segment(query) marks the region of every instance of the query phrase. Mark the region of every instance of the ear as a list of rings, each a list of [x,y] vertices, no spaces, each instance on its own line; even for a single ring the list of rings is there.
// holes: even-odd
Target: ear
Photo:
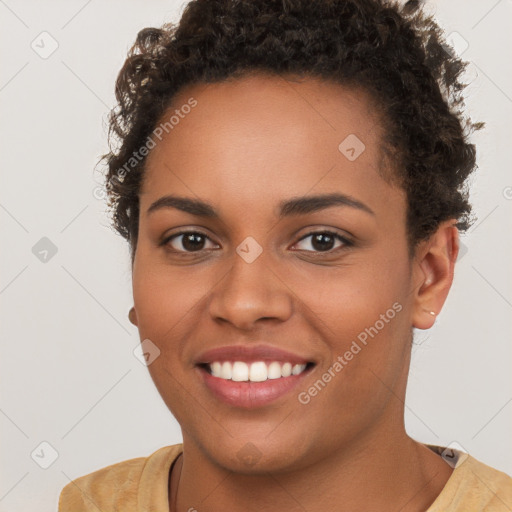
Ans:
[[[414,298],[414,304],[412,322],[413,327],[421,329],[429,329],[434,324],[436,316],[440,313],[453,281],[455,263],[459,250],[459,235],[455,219],[451,219],[440,224],[436,232],[427,240],[420,243],[416,250],[413,265],[413,283],[415,283]]]
[[[138,324],[137,315],[134,307],[132,307],[129,311],[128,317],[129,317],[130,322],[134,325],[138,326]]]

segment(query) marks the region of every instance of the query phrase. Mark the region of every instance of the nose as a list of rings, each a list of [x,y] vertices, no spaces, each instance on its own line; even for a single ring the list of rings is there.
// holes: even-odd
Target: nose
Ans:
[[[218,322],[227,322],[238,329],[247,331],[255,329],[258,323],[263,321],[280,323],[285,321],[291,316],[293,308],[292,293],[280,277],[277,265],[271,265],[264,251],[255,261],[247,262],[234,251],[232,267],[214,288],[209,303],[209,311],[212,318]]]

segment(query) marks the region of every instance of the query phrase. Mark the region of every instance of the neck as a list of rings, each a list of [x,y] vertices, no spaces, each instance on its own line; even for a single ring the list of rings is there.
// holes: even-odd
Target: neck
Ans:
[[[173,469],[169,497],[171,512],[217,512],[223,510],[266,510],[270,512],[286,510],[319,512],[365,510],[379,510],[383,512],[417,512],[426,510],[440,493],[453,470],[435,453],[407,436],[403,428],[398,435],[390,435],[398,430],[394,429],[380,429],[380,434],[370,432],[312,465],[300,470],[252,475],[235,473],[213,463],[194,443],[190,443],[184,438],[184,455],[179,458]]]

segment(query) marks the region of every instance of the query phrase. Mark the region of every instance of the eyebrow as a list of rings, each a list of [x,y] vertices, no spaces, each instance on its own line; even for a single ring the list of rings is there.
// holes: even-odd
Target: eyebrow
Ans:
[[[302,215],[319,211],[335,206],[342,206],[354,208],[369,214],[375,216],[374,211],[364,203],[350,196],[339,193],[334,193],[312,196],[304,196],[292,198],[279,203],[278,210],[280,219],[296,215]],[[194,216],[217,219],[220,217],[212,205],[201,200],[171,195],[167,195],[160,198],[151,204],[147,211],[148,215],[161,209],[172,208],[188,213]]]

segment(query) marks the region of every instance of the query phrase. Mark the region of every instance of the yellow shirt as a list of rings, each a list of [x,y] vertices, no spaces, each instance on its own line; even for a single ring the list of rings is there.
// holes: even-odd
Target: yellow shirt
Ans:
[[[169,512],[168,497],[169,472],[172,464],[182,452],[182,443],[161,448],[148,457],[135,458],[112,465],[73,480],[62,489],[59,500],[58,512]],[[441,493],[426,512],[512,512],[512,478],[505,474],[482,463],[468,455],[455,449],[448,452],[454,461],[449,463],[455,468]],[[428,446],[439,454],[447,451],[443,448]]]

